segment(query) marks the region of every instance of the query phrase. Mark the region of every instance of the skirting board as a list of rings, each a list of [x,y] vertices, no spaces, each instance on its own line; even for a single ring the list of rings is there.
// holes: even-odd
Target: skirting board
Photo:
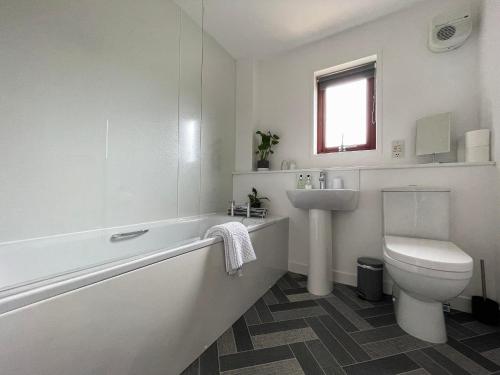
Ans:
[[[349,273],[337,270],[332,270],[332,273],[334,282],[340,283],[353,286],[357,286],[357,275],[353,273]],[[460,296],[450,301],[451,308],[461,311],[471,313],[471,298],[467,296]],[[289,262],[289,271],[301,274],[307,275],[308,271],[308,267],[306,264],[291,262]],[[388,294],[392,294],[393,280],[385,280],[383,287],[384,293]]]

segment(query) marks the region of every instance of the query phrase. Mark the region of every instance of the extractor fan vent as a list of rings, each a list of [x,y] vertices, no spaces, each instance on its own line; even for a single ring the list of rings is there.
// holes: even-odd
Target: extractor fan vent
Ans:
[[[455,35],[456,31],[456,27],[452,25],[446,25],[438,30],[437,35],[437,39],[442,41],[447,40],[451,38]]]
[[[463,45],[472,32],[472,17],[469,9],[460,9],[455,11],[435,17],[432,21],[430,26],[429,45],[430,50],[434,52],[443,52],[457,48]]]

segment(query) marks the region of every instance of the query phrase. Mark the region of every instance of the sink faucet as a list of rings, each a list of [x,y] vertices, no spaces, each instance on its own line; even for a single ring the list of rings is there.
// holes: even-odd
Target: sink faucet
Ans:
[[[326,170],[325,172],[324,170],[320,172],[319,179],[319,184],[320,184],[319,188],[322,189],[326,189]]]

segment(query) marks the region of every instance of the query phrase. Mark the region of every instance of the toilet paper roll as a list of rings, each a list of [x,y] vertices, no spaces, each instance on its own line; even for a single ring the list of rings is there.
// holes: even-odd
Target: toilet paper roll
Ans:
[[[490,151],[490,150],[489,146],[478,146],[474,147],[466,147],[465,152],[465,161],[468,162],[485,162],[489,161]]]
[[[490,142],[490,130],[488,129],[479,129],[481,130],[477,130],[466,132],[465,135],[465,144],[466,148],[469,147],[485,146],[489,146]]]

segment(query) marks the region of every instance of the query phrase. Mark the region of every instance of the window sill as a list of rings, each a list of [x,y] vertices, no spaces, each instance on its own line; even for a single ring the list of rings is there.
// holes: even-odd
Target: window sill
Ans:
[[[372,148],[370,149],[354,149],[342,151],[336,151],[317,153],[319,152],[314,153],[314,156],[318,156],[319,157],[323,156],[340,155],[355,153],[366,152],[375,152],[378,150],[373,148]]]

